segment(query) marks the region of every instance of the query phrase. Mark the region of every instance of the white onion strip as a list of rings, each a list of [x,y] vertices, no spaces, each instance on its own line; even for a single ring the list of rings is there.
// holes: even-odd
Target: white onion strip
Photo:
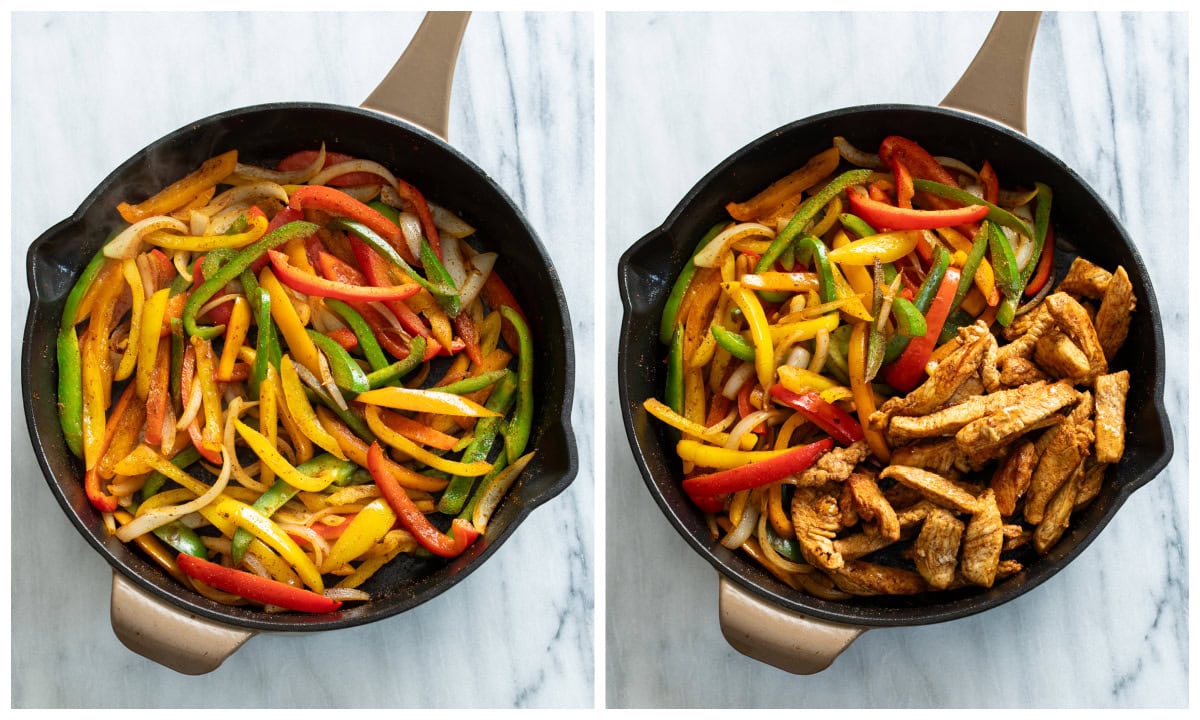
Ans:
[[[775,232],[770,228],[759,223],[748,222],[734,225],[721,232],[715,237],[698,253],[694,257],[693,262],[696,267],[720,267],[722,261],[725,254],[734,243],[746,237],[764,237],[770,239],[775,238]]]
[[[221,471],[216,481],[205,493],[191,501],[180,505],[158,508],[151,510],[118,529],[116,535],[123,542],[127,543],[136,538],[186,515],[204,508],[223,492],[228,483],[231,473],[230,452],[222,446],[223,463]]]
[[[247,204],[254,200],[262,198],[273,198],[286,205],[289,199],[286,189],[279,183],[271,181],[260,181],[234,187],[213,198],[206,206],[199,211],[203,215],[211,217],[218,212],[230,207]]]
[[[467,279],[467,273],[457,239],[449,236],[441,240],[442,260],[443,265],[453,281],[456,291],[462,288]]]
[[[431,213],[435,226],[444,234],[460,239],[475,233],[475,228],[450,211],[443,207],[427,200],[427,204]]]
[[[731,400],[735,400],[743,384],[756,374],[754,363],[744,362],[733,371],[722,390],[722,395]]]
[[[460,291],[460,300],[462,308],[470,307],[481,291],[492,271],[498,256],[496,252],[479,253],[470,259],[470,264],[472,268],[471,273],[463,284]]]
[[[756,528],[760,509],[752,496],[746,503],[739,522],[726,537],[721,540],[721,545],[730,549],[739,549],[750,537]]]
[[[419,220],[416,215],[409,212],[401,212],[398,217],[398,224],[405,239],[411,253],[414,258],[420,258],[422,240],[423,236]]]
[[[724,448],[737,450],[740,449],[741,440],[744,435],[749,432],[768,419],[771,414],[770,410],[758,410],[748,414],[738,422],[730,432],[727,440],[724,444]]]
[[[333,587],[325,590],[324,595],[329,599],[347,602],[362,601],[364,602],[372,600],[370,594],[357,588],[341,587]]]
[[[241,178],[270,181],[281,185],[305,183],[320,172],[326,160],[326,150],[323,142],[312,163],[302,169],[291,171],[281,171],[250,165],[238,163],[235,168],[234,179]]]
[[[363,172],[375,175],[386,181],[388,185],[393,186],[397,184],[395,176],[384,166],[374,161],[362,159],[353,159],[326,167],[316,175],[310,178],[307,182],[312,185],[324,185],[330,180],[353,172]]]
[[[471,521],[473,525],[481,534],[485,532],[489,519],[512,484],[530,462],[537,451],[533,451],[520,457],[490,481],[474,510]]]
[[[836,136],[833,140],[834,144],[837,148],[841,157],[856,166],[874,169],[885,169],[886,167],[878,155],[864,152],[860,150],[850,143],[844,137]]]
[[[202,396],[201,392],[200,383],[197,381],[192,384],[191,392],[184,410],[175,426],[175,430],[182,430],[186,429],[197,415],[201,405]]]
[[[196,316],[200,317],[208,312],[224,303],[241,297],[241,295],[237,293],[227,293],[216,298],[205,304],[197,311]]]
[[[943,156],[937,156],[933,159],[944,167],[960,171],[968,175],[977,180],[979,176],[978,172],[964,162],[956,158]]]
[[[365,203],[371,201],[379,194],[381,187],[379,184],[364,184],[366,185],[344,186],[337,189],[361,202]]]
[[[143,237],[150,232],[158,230],[171,230],[185,235],[189,228],[181,220],[165,215],[160,215],[143,219],[131,225],[120,233],[111,241],[104,246],[103,252],[106,257],[117,259],[130,259],[136,257],[140,251]]]

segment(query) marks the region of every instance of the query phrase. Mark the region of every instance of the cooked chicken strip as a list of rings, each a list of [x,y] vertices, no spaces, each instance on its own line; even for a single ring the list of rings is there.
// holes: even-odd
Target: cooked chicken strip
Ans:
[[[944,404],[966,380],[976,373],[987,349],[990,332],[984,323],[978,322],[958,330],[964,344],[945,358],[936,368],[930,377],[908,395],[889,399],[870,418],[871,424],[879,429],[886,427],[888,418],[897,415],[923,415],[933,411]]]
[[[960,449],[969,454],[989,454],[1017,437],[1038,427],[1050,419],[1061,409],[1076,402],[1080,396],[1068,382],[1062,381],[1046,386],[1038,392],[1023,396],[1019,403],[1001,408],[964,426],[955,435]]]
[[[892,464],[880,473],[880,478],[890,478],[919,490],[928,499],[939,505],[961,512],[974,513],[978,507],[978,499],[942,476],[919,468]]]
[[[997,468],[992,477],[990,486],[1001,515],[1006,516],[1014,513],[1017,502],[1028,489],[1037,460],[1034,443],[1029,440],[1019,441]]]
[[[1066,275],[1055,290],[1094,299],[1100,299],[1104,294],[1113,275],[1106,270],[1080,257],[1076,257],[1072,263]]]
[[[1047,297],[1045,302],[1056,323],[1075,343],[1083,351],[1091,367],[1090,374],[1091,378],[1107,372],[1108,366],[1099,338],[1086,310],[1072,297],[1064,293],[1056,292]]]
[[[940,436],[953,435],[970,423],[1007,407],[1017,405],[1046,392],[1045,383],[1035,383],[986,395],[977,395],[963,402],[924,416],[899,416],[892,418],[888,428],[888,440],[891,445],[900,445],[912,440]]]
[[[1126,399],[1129,387],[1129,371],[1123,370],[1119,372],[1100,376],[1095,381],[1095,453],[1097,461],[1103,463],[1117,463],[1123,455],[1126,429],[1125,414]]]
[[[1055,325],[1055,320],[1047,308],[1045,300],[1037,308],[1029,313],[1031,319],[1024,325],[1026,329],[1024,333],[1018,336],[1014,334],[1010,343],[998,349],[996,356],[997,366],[1003,368],[1006,362],[1015,357],[1029,358],[1038,339]]]
[[[1035,345],[1033,358],[1037,365],[1054,377],[1080,383],[1086,381],[1091,368],[1088,358],[1078,346],[1062,331],[1056,328],[1042,335]]]
[[[958,562],[958,553],[964,530],[964,524],[945,509],[935,508],[926,518],[921,530],[912,547],[913,560],[918,572],[933,589],[943,589],[948,587],[953,580]]]
[[[1050,320],[1048,310],[1043,300],[1024,314],[1016,316],[1008,327],[1002,329],[1001,333],[1007,340],[1012,341],[1027,333],[1036,324]]]
[[[843,482],[850,477],[856,466],[870,455],[870,449],[865,440],[861,440],[842,448],[836,447],[822,455],[815,464],[801,473],[797,480],[797,485],[801,487],[815,487],[823,485],[828,482]]]
[[[894,509],[882,494],[874,478],[869,474],[857,472],[850,476],[848,483],[854,506],[860,519],[868,523],[873,523],[879,535],[897,541],[900,536],[900,526]]]
[[[1023,570],[1023,566],[1019,561],[1012,559],[1005,559],[1000,561],[996,575],[996,579],[1004,579],[1015,575]]]
[[[999,379],[999,387],[1010,388],[1034,382],[1048,380],[1049,376],[1034,362],[1029,358],[1014,356],[1006,359],[1000,368]]]
[[[955,468],[957,464],[963,460],[964,456],[958,448],[957,441],[952,437],[921,441],[892,450],[891,461],[894,464],[921,468],[944,474]]]
[[[875,533],[856,533],[834,541],[834,549],[847,561],[856,560],[893,544],[896,541]]]
[[[1084,460],[1083,472],[1074,506],[1076,510],[1084,506],[1097,496],[1102,488],[1105,475],[1108,465],[1097,461],[1093,455]]]
[[[1021,525],[1005,524],[1002,529],[1003,541],[1001,552],[1008,552],[1028,544],[1032,539],[1032,531]]]
[[[857,560],[846,562],[844,566],[833,574],[834,583],[844,591],[857,595],[900,594],[914,594],[926,591],[928,587],[919,574],[903,569]]]
[[[843,566],[843,559],[833,546],[832,540],[840,529],[840,512],[837,499],[827,494],[820,494],[815,490],[799,487],[793,497],[791,510],[793,524],[803,557],[809,564],[828,570],[834,570]]]
[[[854,501],[853,492],[849,482],[845,482],[840,485],[841,493],[839,501],[840,517],[840,524],[842,528],[851,528],[858,524],[860,520],[856,505]]]
[[[1081,465],[1072,474],[1068,481],[1060,487],[1046,507],[1045,513],[1034,532],[1033,539],[1034,548],[1040,554],[1045,554],[1061,537],[1069,525],[1070,516],[1073,510],[1083,469]]]
[[[1027,522],[1036,525],[1042,521],[1047,504],[1059,489],[1079,468],[1086,456],[1090,454],[1094,435],[1091,416],[1093,405],[1091,393],[1084,392],[1076,407],[1064,422],[1060,423],[1049,439],[1034,471],[1025,500],[1024,517]]]
[[[961,575],[972,583],[986,587],[991,587],[994,581],[1004,540],[1003,523],[993,490],[988,489],[980,498],[980,508],[968,522],[963,540],[961,563]]]
[[[923,499],[916,504],[899,511],[897,515],[898,522],[900,526],[902,536],[917,527],[922,523],[929,512],[938,506],[928,500]]]
[[[1136,306],[1132,285],[1123,266],[1118,266],[1104,294],[1102,302],[1096,315],[1094,325],[1106,359],[1110,362],[1127,337],[1131,316]]]

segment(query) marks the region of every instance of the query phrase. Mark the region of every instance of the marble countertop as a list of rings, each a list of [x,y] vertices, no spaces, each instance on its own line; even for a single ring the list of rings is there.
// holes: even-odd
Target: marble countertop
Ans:
[[[532,514],[489,562],[448,592],[413,610],[366,626],[326,633],[257,636],[208,676],[185,677],[132,653],[115,638],[109,623],[110,569],[67,521],[48,489],[31,450],[20,402],[12,410],[12,516],[22,529],[12,533],[11,700],[15,707],[592,707],[594,695],[593,449],[590,431],[575,432],[581,469],[571,488]],[[145,145],[191,121],[231,108],[275,101],[318,101],[357,106],[392,66],[421,20],[421,14],[93,14],[22,14],[12,16],[12,346],[12,383],[19,393],[20,346],[28,297],[23,259],[27,246],[44,230],[68,215],[109,172]],[[450,142],[494,178],[524,211],[555,263],[572,312],[577,377],[590,387],[593,370],[592,266],[574,261],[593,249],[593,16],[589,14],[474,14],[466,31],[455,78],[449,129]],[[577,428],[592,427],[591,393],[577,392],[572,415]]]
[[[646,490],[632,456],[621,419],[613,359],[607,366],[607,699],[608,707],[1014,707],[1018,706],[1183,707],[1188,705],[1187,382],[1187,214],[1178,209],[1187,184],[1187,15],[1049,13],[1042,18],[1030,70],[1028,135],[1079,173],[1117,214],[1148,264],[1163,315],[1167,355],[1166,407],[1175,437],[1174,460],[1160,476],[1133,495],[1098,539],[1074,562],[1036,590],[983,614],[940,625],[872,630],[861,637],[825,672],[809,677],[791,675],[741,656],[724,641],[717,622],[717,573],[673,530]],[[991,26],[991,13],[611,14],[606,18],[607,250],[606,347],[615,347],[622,314],[614,265],[627,247],[660,223],[701,176],[735,150],[785,123],[839,107],[888,102],[936,105],[969,63]]]

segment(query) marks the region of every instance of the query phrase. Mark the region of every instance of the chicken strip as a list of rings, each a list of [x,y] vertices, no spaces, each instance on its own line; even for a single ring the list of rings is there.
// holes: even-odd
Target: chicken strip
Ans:
[[[919,574],[904,569],[857,560],[846,562],[844,566],[831,575],[835,583],[843,591],[856,595],[901,594],[916,594],[928,590],[928,586]]]
[[[946,589],[954,579],[958,560],[958,553],[964,530],[964,524],[945,509],[935,508],[926,518],[921,530],[912,547],[913,560],[918,572],[933,589]]]
[[[1102,488],[1104,478],[1108,465],[1097,461],[1093,455],[1084,460],[1083,472],[1075,502],[1074,509],[1078,510],[1097,496]]]
[[[1074,507],[1082,474],[1082,464],[1072,474],[1068,481],[1060,487],[1046,507],[1044,515],[1038,523],[1033,535],[1034,548],[1040,554],[1045,554],[1061,537],[1069,525],[1069,520]]]
[[[888,419],[896,415],[923,415],[935,410],[944,404],[966,380],[976,373],[988,347],[989,329],[982,321],[958,330],[963,344],[938,364],[932,375],[908,395],[889,399],[870,418],[871,425],[881,430],[887,425]]]
[[[1082,305],[1067,293],[1057,292],[1047,297],[1045,302],[1055,322],[1075,343],[1087,357],[1090,367],[1089,379],[1108,372],[1108,364],[1096,330]]]
[[[834,541],[834,549],[847,561],[856,560],[891,545],[896,541],[879,534],[862,532],[849,535]]]
[[[1067,273],[1056,289],[1057,291],[1099,300],[1105,293],[1112,276],[1108,271],[1080,257],[1075,257]]]
[[[1033,359],[1037,365],[1055,378],[1070,380],[1077,383],[1085,381],[1091,368],[1088,358],[1078,346],[1062,331],[1056,328],[1042,335],[1035,345]]]
[[[822,455],[815,464],[802,472],[797,480],[797,486],[802,487],[817,487],[830,482],[843,482],[849,478],[855,467],[869,456],[871,451],[865,440],[861,440],[841,448],[836,447]]]
[[[997,367],[1003,367],[1006,362],[1015,357],[1029,358],[1038,339],[1055,325],[1055,321],[1044,300],[1039,306],[1025,315],[1030,319],[1020,324],[1025,332],[1018,334],[1009,327],[1013,334],[1006,333],[1006,337],[1012,341],[1006,345],[999,348],[996,354]]]
[[[1123,455],[1126,429],[1125,414],[1126,399],[1129,387],[1129,371],[1123,370],[1119,372],[1100,376],[1095,380],[1095,452],[1096,460],[1101,463],[1117,463]]]
[[[844,561],[833,546],[833,539],[841,528],[840,519],[840,511],[837,499],[827,494],[821,494],[814,490],[806,488],[798,488],[792,500],[791,512],[793,524],[802,555],[809,564],[827,570],[835,570],[842,567]]]
[[[1027,439],[1019,442],[996,469],[991,480],[990,487],[1001,515],[1006,516],[1014,514],[1018,501],[1028,489],[1037,460],[1034,443]]]
[[[880,473],[880,478],[890,478],[916,489],[935,504],[960,512],[973,513],[979,508],[977,498],[942,476],[919,468],[892,464]]]
[[[999,386],[1010,388],[1034,382],[1048,380],[1049,376],[1034,362],[1029,358],[1014,356],[1006,359],[1000,367],[999,376]]]
[[[1127,337],[1131,316],[1136,306],[1132,285],[1123,266],[1118,266],[1105,292],[1099,309],[1095,318],[1095,329],[1105,357],[1110,362]]]
[[[847,483],[849,487],[854,507],[859,518],[866,523],[873,523],[877,534],[892,540],[898,540],[900,536],[900,526],[894,509],[881,492],[874,478],[870,474],[856,472],[851,475]]]
[[[1024,517],[1027,522],[1036,525],[1041,523],[1047,504],[1060,488],[1079,468],[1083,461],[1090,453],[1094,437],[1092,415],[1093,403],[1091,394],[1085,392],[1066,420],[1059,424],[1046,444],[1035,468],[1025,500]]]
[[[969,454],[989,454],[995,452],[998,447],[1011,441],[1023,434],[1051,422],[1054,415],[1063,408],[1078,401],[1079,394],[1066,380],[1043,387],[1039,392],[1024,395],[1019,403],[1006,406],[968,424],[958,431],[955,436],[960,449]]]
[[[1001,513],[993,491],[989,489],[980,498],[980,510],[975,513],[967,524],[963,541],[960,572],[964,578],[973,583],[985,587],[992,587],[999,563],[1001,551],[1005,538]]]
[[[1045,383],[1035,383],[986,395],[977,395],[957,404],[924,416],[899,416],[892,418],[888,428],[888,438],[891,445],[900,445],[912,440],[941,436],[953,435],[967,425],[987,415],[1024,402],[1045,392]]]

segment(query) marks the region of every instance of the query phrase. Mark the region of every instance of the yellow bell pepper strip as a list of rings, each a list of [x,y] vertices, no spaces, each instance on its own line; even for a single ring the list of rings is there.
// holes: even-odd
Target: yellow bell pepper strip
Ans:
[[[779,455],[782,451],[750,451],[732,450],[713,446],[694,440],[684,439],[678,442],[676,446],[677,453],[681,459],[693,463],[697,466],[718,469],[727,469],[751,463],[759,462]]]
[[[748,273],[741,276],[740,281],[747,288],[756,291],[766,291],[796,293],[800,293],[817,290],[820,285],[816,273],[808,272],[780,272],[770,271],[761,273]]]
[[[763,254],[755,266],[755,272],[760,273],[771,268],[787,246],[796,238],[831,200],[849,186],[864,182],[871,176],[872,171],[868,169],[846,171],[829,182],[816,194],[811,197],[802,204],[782,231],[776,236],[767,252]]]
[[[736,219],[743,221],[754,219],[778,206],[788,198],[804,192],[835,170],[839,161],[839,155],[836,148],[830,148],[810,158],[803,167],[776,181],[753,197],[742,203],[731,202],[726,205],[727,212]]]
[[[272,446],[266,437],[238,420],[235,420],[235,427],[242,438],[264,464],[268,466],[282,480],[300,490],[310,492],[318,492],[325,489],[332,481],[332,477],[314,477],[306,475],[293,466]]]
[[[859,298],[866,297],[872,297],[875,285],[872,280],[871,273],[862,265],[869,265],[873,262],[868,257],[866,262],[861,265],[854,263],[844,263],[831,268],[835,278],[835,288],[837,287],[836,278],[836,272],[842,272],[854,295]],[[839,229],[834,235],[832,242],[833,248],[827,257],[832,266],[835,262],[832,257],[841,249],[853,244],[844,230]],[[860,259],[860,255],[850,255],[854,259]],[[845,310],[850,311],[850,307],[846,306]],[[845,296],[840,291],[839,297]]]
[[[203,340],[198,337],[192,337],[191,342],[196,358],[196,369],[193,381],[200,383],[205,420],[201,436],[203,444],[210,450],[216,451],[222,446],[223,423],[221,390],[217,387],[216,364],[211,344],[207,340]]]
[[[127,259],[122,261],[122,274],[131,292],[131,315],[129,332],[127,337],[126,348],[114,376],[114,380],[123,381],[132,375],[136,365],[141,337],[140,328],[141,318],[145,301],[144,289],[140,273],[134,259]]]
[[[200,336],[209,340],[222,332],[220,326],[201,328],[196,324],[196,315],[201,308],[231,281],[237,278],[253,263],[264,256],[266,252],[296,237],[308,237],[316,233],[320,227],[312,223],[296,221],[282,226],[268,233],[258,241],[238,252],[214,273],[205,275],[204,282],[191,292],[183,309],[182,318],[184,328],[189,336]],[[276,280],[274,284],[278,292],[283,293],[282,288]],[[267,287],[274,300],[276,292]],[[264,268],[263,273],[268,274],[269,270]]]
[[[869,322],[874,319],[871,313],[864,304],[857,290],[852,287],[840,270],[839,266],[831,264],[830,269],[837,298],[846,302],[839,308],[843,314],[854,320],[861,320]]]
[[[180,569],[190,577],[213,587],[254,601],[277,606],[300,612],[323,613],[334,612],[342,605],[341,601],[331,599],[320,594],[247,572],[231,568],[186,554],[180,553],[176,560]]]
[[[851,391],[862,431],[870,449],[880,461],[887,462],[890,457],[890,450],[882,434],[870,426],[869,417],[875,410],[874,394],[866,377],[867,327],[866,323],[856,323],[853,327],[848,348],[848,361]]]
[[[277,391],[279,387],[275,378],[275,371],[274,366],[268,366],[267,376],[259,386],[258,400],[259,404],[258,408],[259,430],[266,438],[272,448],[278,448],[278,425],[279,421],[278,396]],[[274,480],[274,471],[265,465],[260,468],[259,481],[269,486]]]
[[[466,463],[444,459],[426,450],[392,429],[381,420],[379,407],[372,405],[366,408],[365,415],[369,427],[382,442],[399,450],[417,461],[442,472],[457,475],[476,477],[484,475],[492,469],[492,464],[481,461]]]
[[[319,351],[309,336],[306,329],[282,284],[277,280],[270,268],[264,268],[259,279],[260,287],[269,293],[272,318],[287,345],[291,355],[301,364],[316,375],[320,375]]]
[[[147,397],[156,363],[156,357],[159,347],[159,339],[163,325],[170,292],[167,287],[155,292],[145,303],[142,309],[142,317],[140,325],[140,339],[138,345],[139,352],[137,361],[136,384],[138,396],[143,399]]]
[[[762,486],[805,470],[833,447],[832,439],[826,438],[816,442],[782,451],[770,453],[770,457],[753,463],[731,467],[720,472],[688,478],[683,481],[683,488],[692,499],[721,495]]]
[[[696,272],[696,267],[694,261],[695,256],[709,244],[720,232],[725,223],[718,223],[710,228],[701,239],[695,248],[674,284],[668,297],[661,316],[659,336],[660,340],[663,344],[670,344],[680,310],[681,303],[691,281]]]
[[[248,227],[245,231],[232,234],[191,236],[169,233],[163,230],[152,231],[142,238],[149,244],[166,249],[206,253],[221,248],[240,249],[258,241],[266,232],[269,222],[264,215],[256,215],[248,220]]]
[[[118,498],[105,492],[102,486],[98,466],[109,448],[121,421],[130,405],[134,393],[132,385],[128,385],[114,408],[111,420],[107,425],[96,449],[97,457],[94,466],[86,468],[84,481],[85,493],[89,500],[96,509],[102,512],[113,512],[118,506]]]
[[[774,362],[774,349],[768,322],[762,307],[755,295],[735,281],[721,284],[726,292],[742,312],[747,321],[755,349],[755,367],[759,383],[765,388],[773,384],[775,371]]]
[[[82,354],[75,320],[81,301],[107,262],[101,250],[94,255],[69,293],[65,302],[56,343],[56,352],[58,363],[58,394],[57,401],[59,416],[67,446],[76,457],[83,457],[83,405]]]
[[[967,205],[982,205],[986,208],[986,212],[976,220],[986,218],[996,224],[1010,228],[1017,232],[1030,238],[1035,238],[1034,233],[1025,221],[1000,207],[979,198],[964,190],[931,180],[919,179],[914,179],[914,186],[916,190],[922,191]]]
[[[778,344],[789,338],[794,342],[811,339],[823,330],[827,332],[833,332],[841,322],[837,313],[830,313],[817,318],[790,323],[774,324],[770,326],[770,334],[773,344]]]
[[[801,368],[784,365],[778,368],[779,382],[785,388],[794,393],[798,394],[814,390],[819,392],[838,387],[837,382],[820,374]]]
[[[479,532],[466,521],[458,518],[452,521],[450,534],[446,535],[437,530],[421,512],[405,491],[394,471],[397,466],[387,460],[381,446],[377,443],[372,443],[367,453],[368,468],[377,485],[402,526],[411,533],[422,547],[434,554],[446,558],[459,556],[478,536]]]
[[[710,432],[703,424],[692,422],[653,397],[644,401],[643,406],[650,414],[676,429],[690,435],[702,438],[716,445],[722,445],[730,439],[727,432]],[[739,444],[741,450],[750,450],[756,444],[757,440],[749,434],[744,434]]]
[[[318,417],[325,430],[335,437],[347,458],[361,467],[367,467],[368,444],[325,407],[319,407]],[[442,491],[448,484],[447,480],[423,475],[393,462],[385,456],[384,461],[393,466],[392,471],[402,486],[411,490],[435,493]]]
[[[249,332],[251,315],[248,303],[243,297],[236,297],[226,328],[224,343],[217,370],[217,379],[226,382],[230,381],[234,365],[238,358],[238,353]]]
[[[470,417],[492,417],[498,414],[476,403],[456,395],[432,390],[424,390],[399,387],[382,387],[358,395],[356,401],[366,404],[377,405],[393,409],[420,412],[427,412],[448,415]]]
[[[165,188],[149,198],[135,205],[122,201],[116,208],[126,222],[133,223],[151,216],[164,214],[173,211],[192,200],[198,194],[209,187],[214,186],[234,172],[237,162],[237,151],[233,150],[208,159],[196,170]]]
[[[994,273],[991,263],[984,257],[979,262],[974,275],[974,283],[983,295],[988,306],[993,306],[999,303],[1000,293],[996,286]],[[972,241],[953,228],[940,228],[935,232],[955,250],[955,257],[961,252],[965,259],[971,252],[973,248]],[[959,267],[963,267],[963,263],[954,263]]]
[[[921,234],[919,230],[887,232],[871,235],[852,241],[847,241],[839,245],[835,239],[834,248],[828,254],[828,261],[842,265],[869,266],[877,258],[882,262],[890,262],[900,259],[913,251]],[[839,230],[840,235],[845,235]]]
[[[346,459],[337,440],[324,429],[306,395],[303,384],[290,356],[285,354],[281,360],[279,373],[287,410],[300,432],[318,446],[341,459]]]
[[[322,566],[323,572],[331,572],[360,557],[383,539],[396,523],[396,516],[384,498],[377,498],[366,505],[350,521],[331,549]]]

